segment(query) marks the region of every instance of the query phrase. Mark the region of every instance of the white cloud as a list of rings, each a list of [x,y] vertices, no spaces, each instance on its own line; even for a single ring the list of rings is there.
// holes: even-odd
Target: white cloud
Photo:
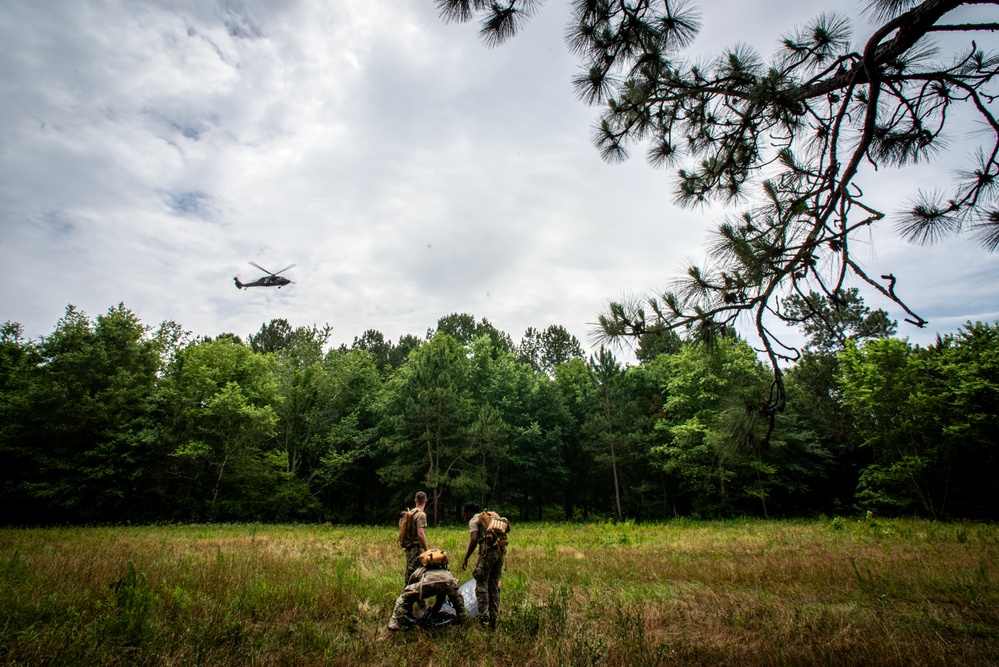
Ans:
[[[482,46],[475,26],[442,24],[431,0],[170,1],[83,0],[73,3],[16,0],[0,5],[0,95],[0,263],[19,283],[0,300],[0,320],[22,321],[33,338],[49,333],[68,302],[96,315],[122,300],[150,325],[172,318],[198,334],[251,333],[273,317],[285,317],[295,325],[331,323],[337,344],[375,327],[394,340],[406,333],[421,335],[449,312],[471,312],[519,338],[527,327],[561,324],[584,341],[605,301],[664,286],[689,257],[700,258],[705,234],[719,220],[715,212],[681,211],[672,206],[670,177],[646,167],[638,155],[625,165],[605,165],[588,141],[596,111],[575,100],[570,83],[577,67],[562,42],[566,3],[549,2],[519,37],[496,49]],[[943,331],[995,310],[997,261],[963,240],[924,250],[901,245],[889,231],[876,239],[877,253],[864,258],[875,273],[895,271],[913,307]],[[770,0],[760,3],[704,3],[705,31],[694,47],[703,54],[743,41],[769,55],[778,37],[816,13],[821,4]],[[272,271],[294,262],[292,286],[279,290],[235,290],[231,278],[257,278],[251,259]],[[915,177],[908,172],[895,182],[877,181],[887,204],[907,195]],[[936,165],[919,177],[940,179]]]

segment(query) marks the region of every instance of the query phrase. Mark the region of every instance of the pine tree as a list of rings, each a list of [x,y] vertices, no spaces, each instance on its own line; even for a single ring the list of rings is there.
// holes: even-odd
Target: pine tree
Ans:
[[[720,224],[709,245],[710,264],[690,267],[671,289],[632,303],[611,303],[598,322],[606,338],[641,337],[649,331],[678,330],[700,339],[717,340],[743,314],[752,321],[774,371],[774,386],[760,409],[772,414],[783,409],[785,400],[780,361],[798,356],[775,332],[788,318],[778,305],[786,296],[815,293],[834,300],[853,282],[865,283],[906,312],[906,321],[921,327],[927,323],[897,293],[894,275],[869,275],[850,254],[855,235],[886,219],[863,195],[873,174],[858,175],[863,166],[904,166],[935,158],[945,146],[945,131],[959,112],[972,115],[981,125],[979,152],[947,192],[919,193],[894,223],[903,238],[923,244],[965,230],[988,251],[999,249],[999,125],[994,110],[999,55],[980,49],[974,38],[999,29],[999,22],[963,23],[954,10],[973,5],[994,16],[996,3],[967,0],[868,0],[867,13],[881,24],[859,49],[851,45],[851,24],[844,17],[828,12],[783,38],[780,52],[768,61],[746,46],[738,46],[703,64],[684,60],[683,53],[700,30],[700,13],[685,0],[575,0],[567,34],[570,49],[579,57],[583,70],[574,82],[579,96],[588,103],[603,105],[594,140],[605,160],[625,159],[635,146],[644,145],[649,163],[676,168],[675,200],[680,206],[748,201],[749,207]],[[484,41],[493,46],[511,37],[542,4],[541,0],[436,0],[445,21],[479,20]],[[927,37],[938,33],[967,36],[966,46],[940,59]]]

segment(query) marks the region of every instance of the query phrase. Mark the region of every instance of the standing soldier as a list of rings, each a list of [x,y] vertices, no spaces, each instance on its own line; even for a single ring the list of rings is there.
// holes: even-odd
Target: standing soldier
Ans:
[[[505,560],[507,540],[506,535],[510,528],[509,521],[494,512],[487,511],[479,512],[479,506],[471,501],[464,504],[464,518],[469,522],[470,540],[462,565],[462,570],[466,569],[471,554],[478,548],[478,555],[473,572],[480,623],[487,624],[492,629],[496,628],[500,603],[500,583]]]
[[[408,583],[411,576],[419,565],[418,556],[429,549],[426,537],[427,518],[424,510],[427,500],[426,494],[421,491],[416,493],[414,500],[415,505],[414,509],[405,511],[400,519],[399,526],[399,544],[404,549],[406,558],[406,566],[404,582]]]

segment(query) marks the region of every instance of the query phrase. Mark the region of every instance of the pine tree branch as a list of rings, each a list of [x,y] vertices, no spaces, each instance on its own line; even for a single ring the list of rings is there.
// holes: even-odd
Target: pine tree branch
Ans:
[[[922,38],[943,15],[964,4],[968,4],[968,0],[926,0],[920,5],[888,22],[874,33],[866,45],[864,59],[855,63],[851,68],[824,81],[800,88],[791,96],[797,100],[810,99],[839,90],[851,84],[858,85],[871,83],[871,72],[879,71],[885,65],[899,58]],[[882,44],[880,40],[897,30],[897,34],[889,41]]]

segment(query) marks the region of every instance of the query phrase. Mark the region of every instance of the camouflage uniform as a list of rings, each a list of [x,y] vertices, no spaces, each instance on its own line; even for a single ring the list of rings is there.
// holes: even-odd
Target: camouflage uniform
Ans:
[[[414,604],[418,601],[437,596],[436,610],[442,605],[445,597],[455,609],[458,623],[464,622],[466,618],[466,611],[463,598],[459,590],[458,581],[447,569],[418,567],[413,573],[396,602],[388,627],[389,631],[396,631],[408,626],[411,622],[408,618],[412,612]]]
[[[475,589],[480,621],[494,628],[498,620],[500,601],[500,583],[505,560],[506,546],[490,546],[485,539],[485,528],[480,526],[479,517],[482,516],[478,514],[469,521],[469,531],[478,533],[478,555],[473,571],[473,576],[476,581]]]
[[[404,550],[406,561],[406,569],[404,577],[404,583],[409,582],[410,578],[415,570],[419,567],[418,557],[424,550],[416,537],[408,544],[402,544]],[[416,513],[414,519],[414,523],[415,527],[414,534],[418,534],[418,529],[422,527],[425,530],[427,526],[427,518],[425,512],[418,510],[414,510]]]
[[[404,549],[406,561],[406,569],[404,577],[404,581],[408,582],[415,570],[420,567],[418,560],[418,556],[423,552],[422,546],[417,542]]]

